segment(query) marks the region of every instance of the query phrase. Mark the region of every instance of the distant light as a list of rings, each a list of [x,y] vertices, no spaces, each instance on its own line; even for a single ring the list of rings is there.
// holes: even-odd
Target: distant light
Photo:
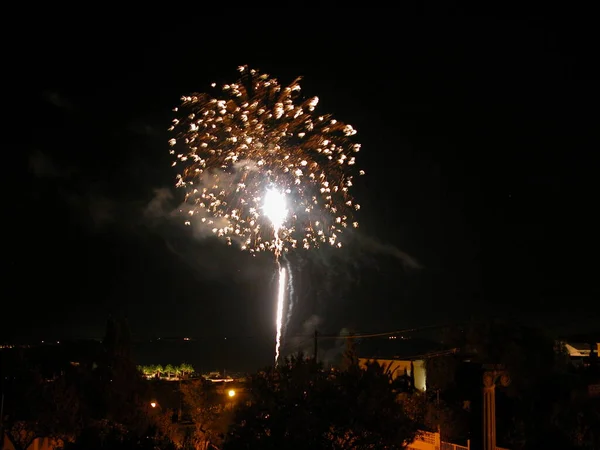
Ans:
[[[236,394],[235,390],[232,389],[228,391],[228,396],[230,397],[234,397]]]
[[[150,404],[152,408],[155,408],[157,405],[157,403],[155,402],[151,402]]]
[[[191,339],[189,337],[185,337],[184,340],[184,341],[188,341]]]

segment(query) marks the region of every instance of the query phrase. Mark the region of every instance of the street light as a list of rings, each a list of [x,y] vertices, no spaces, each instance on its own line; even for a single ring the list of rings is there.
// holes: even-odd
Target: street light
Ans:
[[[235,390],[231,389],[228,392],[228,396],[231,398],[235,396],[236,394]]]
[[[153,409],[154,408],[157,406],[157,403],[153,401],[153,402],[150,403],[150,405]]]

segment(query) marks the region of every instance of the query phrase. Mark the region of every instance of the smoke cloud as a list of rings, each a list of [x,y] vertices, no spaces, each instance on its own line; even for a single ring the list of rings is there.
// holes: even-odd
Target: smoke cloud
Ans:
[[[354,233],[354,239],[358,248],[362,252],[377,255],[382,255],[389,256],[399,261],[405,269],[410,269],[414,270],[423,269],[423,267],[415,258],[403,251],[392,245],[383,243],[371,237],[358,233]]]
[[[288,338],[284,337],[283,356],[287,356],[293,354],[301,353],[307,356],[313,354],[314,350],[314,333],[323,323],[323,319],[317,315],[313,315],[304,321],[297,334],[293,335]]]

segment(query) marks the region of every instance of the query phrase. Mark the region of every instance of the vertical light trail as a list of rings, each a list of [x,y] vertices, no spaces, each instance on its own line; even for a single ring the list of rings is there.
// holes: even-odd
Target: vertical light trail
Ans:
[[[286,276],[286,271],[278,262],[279,270],[278,284],[277,307],[277,316],[276,320],[277,328],[276,344],[275,359],[275,365],[277,365],[279,360],[282,331],[283,319],[283,313],[285,296]]]
[[[283,324],[283,313],[285,296],[286,274],[285,269],[281,267],[279,260],[281,253],[283,244],[279,232],[288,213],[286,205],[285,194],[273,189],[269,189],[265,196],[263,209],[265,214],[270,220],[273,226],[275,250],[274,252],[278,268],[278,285],[276,326],[277,330],[276,339],[275,366],[277,366],[280,354],[280,350]]]

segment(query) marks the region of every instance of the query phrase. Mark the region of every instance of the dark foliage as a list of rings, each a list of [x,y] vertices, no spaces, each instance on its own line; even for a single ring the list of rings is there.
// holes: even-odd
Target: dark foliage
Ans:
[[[496,407],[498,444],[515,450],[544,448],[591,449],[597,447],[599,407],[598,402],[584,394],[587,387],[584,374],[577,372],[569,362],[568,357],[556,340],[537,329],[512,323],[488,322],[472,324],[464,328],[448,330],[445,336],[445,345],[460,348],[460,353],[430,359],[427,363],[427,378],[429,397],[429,427],[439,425],[443,435],[456,439],[455,431],[478,427],[481,422],[481,412],[482,364],[501,364],[508,372],[511,381],[508,387],[496,387]]]
[[[252,395],[250,401],[239,408],[224,447],[228,450],[245,449],[307,449],[340,449],[403,448],[404,443],[412,441],[417,431],[416,423],[409,418],[397,398],[398,394],[389,374],[380,366],[373,364],[362,370],[355,365],[342,372],[327,372],[312,360],[304,359],[302,355],[290,359],[280,366],[258,373],[251,380]]]
[[[128,430],[123,426],[112,422],[103,420],[99,421],[85,429],[78,437],[76,441],[72,443],[68,443],[64,446],[64,450],[104,450],[108,449],[115,450],[176,450],[177,447],[167,438],[161,435],[151,434],[141,436]]]
[[[156,413],[151,411],[149,385],[142,378],[130,357],[127,327],[122,323],[109,323],[104,346],[91,346],[88,353],[79,361],[71,361],[73,354],[59,346],[34,348],[13,353],[8,368],[2,372],[5,395],[3,425],[7,436],[16,450],[26,450],[36,438],[47,438],[54,441],[54,446],[64,445],[69,448],[92,448],[105,440],[111,443],[109,448],[153,448],[150,442],[159,441],[163,443],[169,441]]]

